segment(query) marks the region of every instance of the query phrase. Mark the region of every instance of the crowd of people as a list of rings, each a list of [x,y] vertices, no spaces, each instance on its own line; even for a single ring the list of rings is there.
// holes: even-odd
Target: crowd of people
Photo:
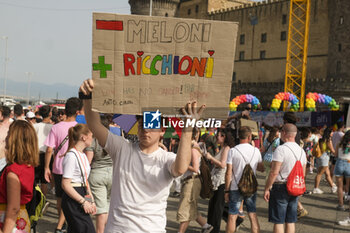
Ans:
[[[289,193],[286,183],[297,161],[301,162],[304,177],[317,171],[313,190],[304,192],[320,195],[326,191],[319,188],[323,173],[330,187],[330,192],[338,194],[338,211],[346,211],[344,203],[350,199],[349,191],[350,175],[350,131],[346,131],[343,122],[338,122],[336,131],[329,127],[317,128],[296,128],[296,115],[288,111],[284,116],[284,124],[280,126],[269,126],[261,125],[259,136],[254,135],[250,127],[236,124],[239,118],[249,118],[249,111],[238,114],[224,121],[221,128],[210,128],[205,131],[195,128],[184,128],[180,139],[163,139],[164,129],[143,129],[142,117],[138,117],[139,124],[137,139],[128,138],[113,121],[109,114],[102,114],[92,111],[91,94],[94,88],[93,80],[86,80],[80,87],[79,98],[72,97],[67,100],[63,112],[45,105],[34,111],[24,112],[22,105],[17,105],[11,110],[5,106],[0,106],[0,233],[7,233],[17,229],[23,232],[30,232],[30,221],[25,205],[32,200],[34,184],[39,184],[44,196],[48,195],[50,191],[55,193],[58,217],[54,233],[69,232],[75,233],[84,232],[165,232],[166,224],[166,209],[168,196],[179,197],[177,220],[179,224],[178,232],[185,233],[191,221],[197,221],[204,233],[220,232],[222,218],[227,221],[226,232],[235,232],[239,224],[245,216],[244,206],[250,221],[252,232],[261,232],[256,208],[257,192],[246,195],[241,189],[241,180],[248,164],[255,175],[258,170],[266,175],[263,199],[268,202],[268,219],[274,232],[294,232],[297,219],[309,214],[302,204],[299,196],[294,196]],[[203,183],[200,170],[205,163],[211,171],[212,194],[209,201],[207,218],[201,215],[198,209],[198,203]],[[197,107],[197,102],[188,102],[182,110],[183,115],[195,119],[199,119],[206,106]],[[350,215],[345,219],[337,222],[341,225],[350,226]],[[170,188],[175,183],[175,191],[170,195]],[[48,208],[48,201],[43,207],[43,213]],[[91,215],[96,215],[96,225],[92,220]]]

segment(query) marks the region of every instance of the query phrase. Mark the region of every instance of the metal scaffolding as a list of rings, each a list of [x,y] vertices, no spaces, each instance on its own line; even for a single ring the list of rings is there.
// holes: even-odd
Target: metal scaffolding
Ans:
[[[285,89],[284,87],[284,92],[289,92],[293,94],[299,99],[300,103],[300,111],[304,111],[305,93],[306,70],[307,66],[308,43],[309,35],[310,9],[310,0],[290,0],[289,28],[288,33],[287,55],[286,60]],[[284,106],[284,110],[286,112],[287,104],[285,101]]]

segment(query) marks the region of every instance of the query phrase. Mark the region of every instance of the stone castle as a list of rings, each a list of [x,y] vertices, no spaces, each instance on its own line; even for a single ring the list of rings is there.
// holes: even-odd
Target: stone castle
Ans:
[[[269,0],[261,2],[256,2],[248,0],[153,0],[152,9],[152,16],[163,16],[239,22],[234,70],[232,77],[232,84],[231,99],[237,95],[249,93],[257,96],[264,106],[272,100],[275,94],[284,90],[289,13],[290,0]],[[329,95],[337,100],[341,97],[350,96],[350,42],[349,38],[350,26],[350,0],[311,0],[309,45],[307,67],[306,92],[317,92]],[[149,15],[149,0],[129,0],[132,14]]]

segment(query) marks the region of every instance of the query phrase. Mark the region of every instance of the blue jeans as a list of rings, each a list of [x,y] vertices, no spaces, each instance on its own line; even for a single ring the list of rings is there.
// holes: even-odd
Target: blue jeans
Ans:
[[[250,213],[255,213],[256,211],[256,193],[249,197],[246,197],[242,196],[238,190],[230,190],[229,197],[229,214],[234,215],[238,215],[242,200],[244,200],[244,203],[247,209],[247,212]]]
[[[350,178],[350,163],[347,161],[349,160],[337,159],[335,166],[334,173],[334,175],[338,177],[345,176],[346,178]]]
[[[289,195],[287,191],[286,184],[274,184],[270,192],[269,207],[269,222],[276,223],[274,224],[295,223],[297,220],[297,211],[298,197],[292,196]]]

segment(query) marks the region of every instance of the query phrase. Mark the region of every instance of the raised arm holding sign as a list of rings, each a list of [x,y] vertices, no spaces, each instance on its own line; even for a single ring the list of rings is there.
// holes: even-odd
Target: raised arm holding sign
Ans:
[[[192,127],[182,121],[183,128],[177,155],[159,148],[158,143],[162,132],[160,114],[175,114],[180,112],[187,117],[186,122],[194,122],[201,117],[226,118],[230,96],[236,38],[238,27],[237,23],[201,20],[93,13],[92,69],[92,80],[86,80],[80,87],[84,101],[84,107],[87,124],[101,145],[110,155],[114,164],[113,181],[109,214],[105,232],[165,232],[166,220],[166,202],[173,179],[187,171],[191,158],[191,145]],[[144,122],[139,121],[138,135],[140,143],[132,143],[119,136],[112,134],[101,125],[99,114],[91,110],[112,113],[144,115]],[[197,110],[197,101],[203,105]],[[208,107],[217,108],[209,113]],[[201,114],[206,107],[205,115]],[[188,104],[181,109],[184,103]]]
[[[112,232],[120,230],[124,232],[148,232],[152,231],[159,232],[165,232],[166,216],[166,201],[169,194],[170,187],[174,178],[181,175],[187,170],[191,160],[191,144],[192,128],[184,128],[182,134],[180,141],[177,155],[159,148],[158,143],[163,129],[144,129],[141,120],[139,123],[138,138],[139,136],[139,143],[132,143],[119,136],[110,133],[100,122],[100,118],[98,113],[91,110],[91,99],[84,99],[84,107],[86,120],[89,127],[99,142],[99,144],[105,148],[113,160],[114,172],[109,216],[106,228],[106,232]],[[198,109],[195,101],[186,104],[182,111],[183,114],[194,118],[199,119],[205,107],[204,105]],[[81,85],[80,90],[85,97],[94,91],[94,82],[91,80],[87,80]]]

